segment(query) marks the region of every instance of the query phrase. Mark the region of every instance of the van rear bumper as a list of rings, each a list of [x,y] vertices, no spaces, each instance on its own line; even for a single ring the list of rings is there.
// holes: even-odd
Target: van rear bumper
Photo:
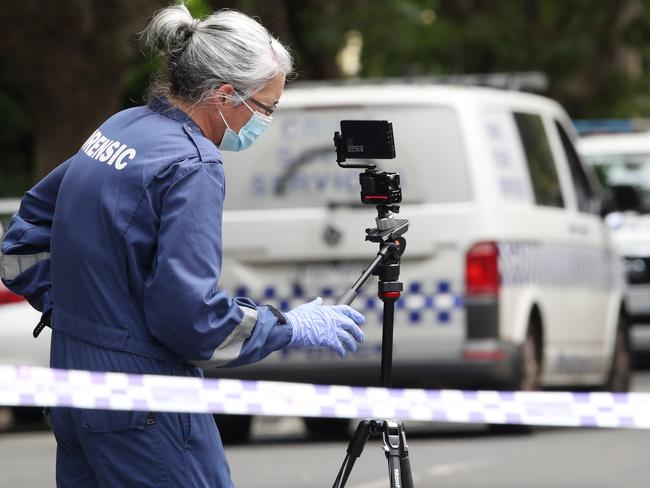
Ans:
[[[518,359],[518,347],[509,343],[492,341],[503,354],[495,355],[490,358],[476,356],[472,359],[459,358],[455,360],[415,361],[409,362],[401,361],[393,363],[392,378],[392,388],[458,388],[475,390],[484,389],[501,389],[508,388],[516,378]],[[313,362],[286,361],[281,363],[264,363],[232,369],[213,369],[205,371],[206,377],[249,380],[282,381],[321,384],[332,384],[352,386],[380,386],[380,361],[358,363],[349,361]]]

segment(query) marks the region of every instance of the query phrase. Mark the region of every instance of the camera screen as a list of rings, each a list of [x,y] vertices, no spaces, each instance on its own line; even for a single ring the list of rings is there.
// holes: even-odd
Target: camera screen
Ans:
[[[340,122],[343,154],[346,158],[357,159],[391,159],[395,158],[395,148],[393,134],[392,123],[388,121],[366,120],[343,120]]]

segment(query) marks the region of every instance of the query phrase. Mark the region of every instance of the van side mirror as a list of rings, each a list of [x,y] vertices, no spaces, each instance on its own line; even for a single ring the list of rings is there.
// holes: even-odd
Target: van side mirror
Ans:
[[[613,185],[609,187],[610,193],[609,201],[604,206],[603,213],[610,213],[616,211],[622,212],[631,211],[642,212],[642,202],[641,195],[638,189],[631,185]]]

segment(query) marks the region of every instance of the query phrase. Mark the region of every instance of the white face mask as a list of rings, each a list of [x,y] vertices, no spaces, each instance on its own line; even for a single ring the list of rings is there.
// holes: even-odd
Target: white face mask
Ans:
[[[264,131],[274,118],[271,116],[267,116],[250,108],[250,106],[242,99],[245,106],[252,112],[252,116],[244,126],[240,129],[239,133],[235,133],[229,126],[222,113],[219,111],[221,118],[227,126],[222,139],[218,146],[219,149],[225,151],[240,151],[246,149],[252,145],[255,141]]]

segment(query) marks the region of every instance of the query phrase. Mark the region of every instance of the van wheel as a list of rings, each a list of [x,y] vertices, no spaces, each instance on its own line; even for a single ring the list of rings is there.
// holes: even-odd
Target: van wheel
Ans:
[[[350,419],[334,418],[323,418],[305,417],[303,420],[311,438],[319,440],[338,440],[347,438],[350,424]]]
[[[538,390],[540,385],[541,365],[541,343],[537,329],[532,320],[529,325],[526,338],[520,349],[520,356],[516,374],[517,376],[515,380],[514,389],[521,391],[533,391]]]
[[[540,330],[535,319],[531,317],[525,341],[520,347],[519,356],[516,367],[515,375],[512,381],[507,387],[508,390],[519,391],[534,391],[539,389],[542,364],[542,356],[541,335]],[[498,434],[527,434],[532,433],[533,427],[528,425],[494,424],[489,424],[488,428],[491,433]]]
[[[629,391],[631,380],[631,374],[632,365],[629,335],[629,330],[626,318],[621,315],[617,329],[612,361],[606,382],[603,388],[605,391],[616,392],[625,392]]]
[[[248,415],[235,415],[215,414],[214,416],[223,444],[234,444],[245,443],[248,439],[250,434],[252,421],[252,416]]]

